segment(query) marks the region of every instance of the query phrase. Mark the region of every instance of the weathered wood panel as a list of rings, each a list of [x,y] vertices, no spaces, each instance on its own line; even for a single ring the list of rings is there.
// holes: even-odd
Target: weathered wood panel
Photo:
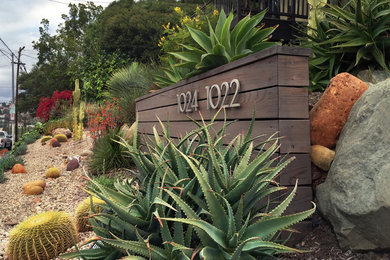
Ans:
[[[308,111],[306,107],[308,100],[307,90],[303,88],[277,87],[262,89],[255,91],[241,93],[236,100],[242,105],[237,108],[230,108],[225,110],[229,118],[240,119],[251,119],[253,111],[255,111],[255,117],[259,119],[273,119],[277,118],[308,119]],[[179,121],[188,120],[188,116],[196,120],[200,120],[202,116],[205,120],[209,120],[214,116],[216,111],[207,109],[206,99],[199,99],[199,111],[203,111],[200,113],[196,111],[189,113],[180,113],[178,109],[177,100],[176,96],[172,95],[169,97],[171,105],[164,107],[159,107],[152,109],[139,111],[139,117],[141,122],[150,122],[157,121],[158,118],[163,121]],[[225,114],[222,110],[217,117],[217,119],[223,119]],[[233,94],[231,92],[228,98],[232,98]]]

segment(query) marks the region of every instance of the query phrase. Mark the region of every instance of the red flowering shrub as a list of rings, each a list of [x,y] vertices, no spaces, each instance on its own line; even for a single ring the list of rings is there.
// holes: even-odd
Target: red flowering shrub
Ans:
[[[87,107],[88,121],[87,125],[91,133],[91,136],[95,139],[104,135],[111,129],[115,129],[119,124],[120,119],[119,112],[121,109],[119,106],[119,100],[115,98],[111,102],[107,101],[105,106],[97,111],[93,111],[89,109],[89,103]]]
[[[68,106],[71,104],[72,98],[72,91],[70,90],[65,90],[61,92],[55,91],[53,92],[52,97],[45,97],[41,98],[37,109],[37,113],[36,116],[45,121],[47,121],[51,116],[52,115],[61,108],[62,110],[64,106]]]

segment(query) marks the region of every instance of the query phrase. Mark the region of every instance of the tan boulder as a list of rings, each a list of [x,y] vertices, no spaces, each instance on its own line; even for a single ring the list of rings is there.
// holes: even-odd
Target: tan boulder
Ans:
[[[335,156],[335,152],[326,147],[319,145],[314,145],[312,146],[311,155],[311,159],[314,165],[325,171],[329,170]]]
[[[353,105],[368,88],[367,84],[352,75],[348,73],[341,73],[331,79],[329,84],[321,98],[315,105],[310,112],[310,127],[311,141],[313,145],[321,145],[330,148],[335,146],[340,133],[346,122],[350,111]]]
[[[72,137],[72,133],[71,130],[70,130],[66,128],[57,128],[53,130],[52,133],[53,136],[60,134],[64,134],[67,138],[71,138]]]

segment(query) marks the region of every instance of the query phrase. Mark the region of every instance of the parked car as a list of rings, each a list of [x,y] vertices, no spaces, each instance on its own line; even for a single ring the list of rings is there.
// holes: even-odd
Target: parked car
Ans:
[[[12,149],[10,148],[12,148],[12,136],[7,133],[8,132],[2,131],[0,131],[0,148]],[[11,138],[9,137],[10,136],[11,136]]]

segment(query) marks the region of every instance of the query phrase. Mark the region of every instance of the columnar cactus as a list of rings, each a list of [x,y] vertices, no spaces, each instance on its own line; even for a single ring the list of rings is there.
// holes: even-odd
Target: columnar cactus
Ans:
[[[11,231],[9,237],[9,243],[7,249],[7,253],[10,260],[25,260],[29,259],[40,260],[48,260],[56,257],[67,249],[73,246],[78,239],[77,230],[69,214],[62,211],[49,211],[31,217],[19,224],[13,229]]]
[[[72,125],[74,136],[73,138],[76,140],[81,140],[84,132],[83,124],[85,105],[86,107],[85,102],[81,101],[80,100],[80,94],[79,81],[77,78],[75,81],[75,89],[73,92],[73,106],[72,110],[73,116],[73,121]]]

